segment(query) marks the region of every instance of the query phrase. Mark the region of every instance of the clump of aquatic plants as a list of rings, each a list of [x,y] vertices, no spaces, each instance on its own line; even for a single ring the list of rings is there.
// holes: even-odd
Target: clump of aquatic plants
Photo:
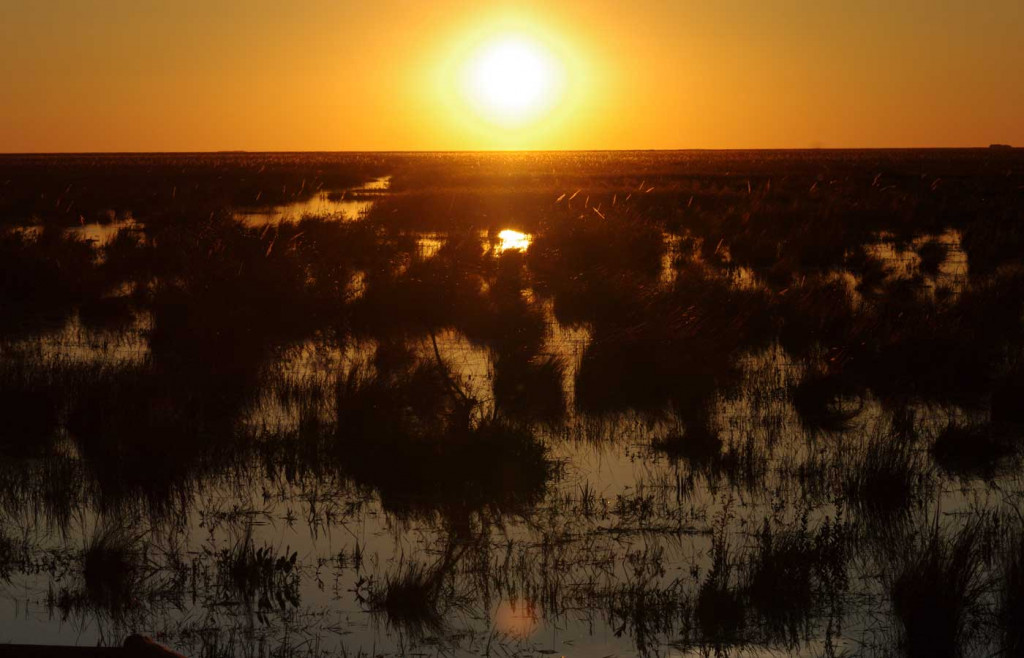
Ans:
[[[962,656],[976,628],[975,624],[984,590],[985,559],[983,537],[984,529],[980,523],[971,523],[948,535],[938,527],[911,538],[905,552],[893,556],[892,573],[887,583],[893,611],[901,626],[901,645],[908,656]]]
[[[281,551],[267,544],[257,546],[254,536],[252,524],[246,524],[244,531],[230,547],[221,549],[216,554],[216,583],[226,596],[243,605],[248,610],[254,611],[263,619],[273,610],[282,611],[300,605],[299,576],[297,565],[298,553],[287,549]]]

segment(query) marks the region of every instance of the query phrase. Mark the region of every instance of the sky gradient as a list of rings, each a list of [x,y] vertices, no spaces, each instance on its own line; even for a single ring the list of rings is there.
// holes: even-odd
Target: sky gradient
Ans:
[[[1024,1],[961,2],[905,0],[896,7],[878,0],[851,2],[667,1],[607,2],[603,0],[494,3],[439,1],[322,2],[93,0],[0,1],[0,152],[279,150],[447,150],[509,148],[573,149],[882,147],[981,146],[1000,141],[1024,146]],[[566,71],[566,87],[552,111],[525,126],[495,126],[459,101],[455,78],[471,50],[494,35],[522,33],[542,41]]]

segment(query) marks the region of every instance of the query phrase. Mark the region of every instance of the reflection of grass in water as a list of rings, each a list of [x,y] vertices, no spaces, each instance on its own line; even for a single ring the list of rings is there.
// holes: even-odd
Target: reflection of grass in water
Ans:
[[[239,597],[247,610],[255,610],[262,620],[268,611],[275,609],[283,611],[290,606],[295,607],[300,605],[299,576],[296,565],[299,553],[286,550],[280,553],[269,545],[255,547],[252,523],[247,523],[244,532],[230,548],[223,549],[216,554],[217,582],[226,595]]]
[[[565,395],[562,385],[565,367],[560,357],[550,356],[530,360],[522,356],[504,356],[499,354],[494,363],[493,389],[496,406],[502,416],[514,422],[541,421],[554,424],[563,419],[566,409]]]
[[[924,499],[933,485],[930,471],[923,465],[918,449],[909,442],[881,431],[864,443],[860,456],[842,471],[842,490],[854,509],[862,513],[865,519],[880,520],[900,518],[908,512],[911,505]]]
[[[57,437],[62,401],[52,379],[43,376],[32,365],[16,358],[6,358],[0,369],[0,453],[10,457],[26,457],[46,454],[51,448]]]
[[[356,481],[376,488],[387,506],[399,511],[430,510],[436,507],[473,509],[492,505],[511,511],[524,507],[541,496],[553,469],[542,447],[527,430],[515,428],[497,419],[472,424],[472,411],[478,402],[466,396],[444,362],[409,364],[397,372],[371,375],[356,369],[340,384],[337,402],[337,437],[332,442],[334,457]]]
[[[810,432],[838,433],[850,428],[852,422],[863,408],[863,402],[859,405],[844,404],[844,383],[841,377],[831,376],[818,372],[808,371],[800,381],[790,389],[790,400],[800,419],[802,425]]]
[[[978,612],[978,604],[983,592],[984,547],[982,535],[986,528],[980,523],[974,522],[963,527],[951,536],[944,535],[938,527],[911,538],[908,545],[900,545],[897,550],[904,549],[899,555],[893,555],[892,574],[888,586],[894,612],[902,627],[904,649],[909,656],[963,656],[965,644],[970,638],[970,618]]]
[[[130,536],[125,528],[118,526],[112,526],[96,533],[84,552],[82,560],[82,573],[86,590],[91,604],[99,607],[116,609],[128,604],[132,597],[133,586],[139,578],[139,567],[136,561],[140,551],[140,538]]]
[[[726,528],[729,518],[727,513],[723,512],[720,525],[716,530],[712,541],[710,569],[701,583],[695,600],[694,615],[697,626],[704,641],[716,646],[728,645],[737,641],[745,623],[746,612],[738,591],[734,588],[732,575],[735,566],[730,557],[730,549],[726,533]]]
[[[834,520],[826,518],[818,528],[810,529],[806,515],[795,529],[781,532],[765,519],[745,575],[744,593],[764,621],[766,636],[779,638],[793,647],[798,645],[801,631],[817,610],[838,605],[840,598],[848,589],[847,571],[851,548],[851,528],[841,519],[841,510]]]
[[[968,478],[978,476],[990,479],[995,475],[996,469],[1018,450],[1020,437],[1007,432],[1006,429],[993,426],[967,426],[950,424],[938,436],[932,446],[931,453],[937,464],[948,473]]]
[[[948,246],[937,238],[932,238],[923,242],[917,249],[917,253],[920,258],[920,268],[924,273],[934,276],[938,273],[939,269],[948,256],[949,250]]]
[[[408,630],[415,637],[422,637],[429,634],[439,634],[445,629],[444,612],[441,608],[442,602],[442,595],[441,591],[443,574],[430,571],[423,563],[409,563],[396,575],[387,574],[381,586],[372,588],[367,601],[371,610],[385,615],[389,623]]]
[[[382,200],[365,223],[343,226],[312,219],[255,231],[205,212],[149,222],[144,234],[121,232],[102,253],[56,238],[5,243],[5,250],[41,277],[3,283],[4,332],[32,336],[46,317],[60,321],[78,311],[84,325],[116,328],[133,313],[153,314],[149,357],[128,367],[66,368],[28,361],[23,373],[5,361],[0,378],[4,463],[2,490],[5,511],[39,510],[52,521],[72,509],[129,508],[146,496],[162,524],[187,511],[213,480],[251,460],[264,469],[241,478],[253,492],[285,481],[318,508],[384,504],[381,524],[401,518],[400,537],[427,529],[449,537],[453,528],[510,526],[507,537],[473,544],[442,597],[429,567],[405,563],[382,582],[376,605],[399,625],[436,628],[448,617],[447,595],[529,601],[554,624],[578,614],[606,618],[641,651],[659,651],[668,640],[695,647],[795,646],[844,614],[831,597],[843,584],[851,538],[821,520],[842,502],[863,526],[857,540],[874,549],[906,526],[907,511],[946,481],[928,459],[974,483],[992,461],[984,452],[1005,443],[940,430],[928,455],[934,416],[962,404],[1001,431],[1016,422],[1021,335],[1020,234],[1011,221],[1020,199],[1014,180],[967,174],[958,192],[887,171],[908,164],[859,155],[827,162],[796,154],[769,163],[678,154],[679,162],[604,156],[535,156],[471,156],[402,162],[393,198]],[[567,495],[546,450],[573,433],[608,436],[607,451],[636,467],[625,492],[608,483]],[[954,548],[932,548],[924,534],[914,539],[920,561],[885,558],[910,638],[921,573],[959,574]],[[385,346],[363,367],[318,364],[291,389],[278,378],[281,354],[310,340],[338,350],[355,336]],[[213,558],[228,588],[259,605],[265,572],[281,580],[280,554],[247,541]],[[401,348],[449,330],[489,355],[494,379],[468,387],[457,367]],[[971,278],[949,293],[928,292],[930,271],[943,269],[937,247],[919,235],[941,235],[946,225],[963,231]],[[707,519],[734,493],[750,505],[715,539],[705,578],[675,576],[703,560],[671,549],[709,531]],[[541,351],[555,317],[592,336],[578,371]],[[486,253],[480,232],[512,225],[535,237],[527,253]],[[775,344],[780,355],[769,369],[795,373],[778,384],[753,381],[745,358]],[[875,248],[882,230],[900,258],[916,247],[922,266],[900,277]],[[258,404],[275,385],[278,402],[297,422],[261,425]],[[892,410],[909,410],[900,427],[863,440],[859,427]],[[444,244],[429,260],[416,253],[418,229],[430,230]],[[1016,603],[1007,589],[997,621],[1011,637]],[[119,562],[115,542],[94,557],[94,575]],[[563,378],[574,377],[575,405],[567,410]],[[74,591],[103,593],[104,577]],[[807,504],[809,522],[788,522]],[[649,459],[651,442],[670,462]],[[38,293],[37,301],[18,298],[17,289]],[[881,608],[868,600],[852,616]],[[325,480],[343,485],[312,495]],[[854,424],[850,399],[863,403]],[[667,253],[666,232],[681,246]]]
[[[48,328],[53,329],[62,326],[77,304],[97,295],[102,289],[96,273],[93,249],[88,243],[62,234],[61,230],[45,229],[36,236],[28,236],[16,231],[0,229],[0,335],[34,334]]]
[[[29,547],[8,536],[8,535],[0,529],[0,582],[9,583],[11,577],[15,571],[23,567],[27,556]]]
[[[999,593],[999,623],[1002,636],[1002,650],[1008,655],[1020,655],[1024,650],[1024,535],[1018,529],[1010,538],[1003,550],[1002,560],[1001,585]]]
[[[160,586],[151,581],[158,568],[150,561],[141,534],[118,521],[95,528],[89,542],[76,557],[80,566],[80,580],[70,587],[66,585],[55,586],[51,581],[46,601],[48,608],[59,610],[65,619],[74,614],[85,616],[97,613],[118,622],[135,619],[144,614],[146,607],[164,594]]]

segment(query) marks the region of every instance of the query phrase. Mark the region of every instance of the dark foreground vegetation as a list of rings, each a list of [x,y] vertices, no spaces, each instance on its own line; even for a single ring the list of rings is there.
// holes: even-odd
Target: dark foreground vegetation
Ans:
[[[581,654],[741,653],[756,649],[812,655],[1011,656],[1024,648],[1024,157],[1018,151],[955,151],[22,157],[0,158],[0,569],[11,638],[116,643],[140,631],[192,655],[296,655],[437,652]],[[254,226],[236,214],[242,209],[298,202],[320,193],[341,197],[384,175],[391,188],[357,221],[322,215]],[[109,238],[88,240],[77,226],[106,223]]]

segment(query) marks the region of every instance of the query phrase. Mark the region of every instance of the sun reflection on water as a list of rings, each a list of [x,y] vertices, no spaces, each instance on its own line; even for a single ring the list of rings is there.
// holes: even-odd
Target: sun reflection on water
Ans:
[[[506,229],[499,232],[498,237],[497,253],[502,253],[506,251],[527,251],[532,240],[532,235],[509,229]]]
[[[532,636],[538,625],[539,615],[535,606],[520,600],[503,600],[499,605],[494,616],[495,628],[504,635],[524,639]]]

